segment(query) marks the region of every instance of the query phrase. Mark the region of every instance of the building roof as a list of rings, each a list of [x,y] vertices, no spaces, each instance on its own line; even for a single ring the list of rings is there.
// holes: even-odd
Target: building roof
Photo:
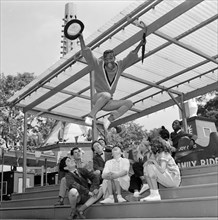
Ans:
[[[86,40],[86,44],[90,47],[96,57],[101,57],[103,53],[106,49],[114,49],[117,59],[122,59],[131,50],[133,50],[141,39],[144,31],[140,25],[137,26],[141,20],[147,25],[147,42],[145,50],[145,58],[143,64],[140,59],[133,65],[124,71],[120,79],[113,99],[128,99],[132,100],[134,104],[133,108],[112,124],[114,125],[121,124],[169,107],[175,104],[172,97],[178,101],[182,100],[185,101],[214,90],[218,88],[218,6],[217,1],[205,0],[186,1],[180,0],[162,1],[164,0],[147,0],[145,1],[136,1],[113,18],[102,27],[101,27]],[[24,108],[24,112],[29,111],[35,114],[84,125],[84,117],[89,113],[91,108],[90,93],[90,74],[91,68],[87,66],[85,60],[81,57],[80,48],[75,46],[74,50],[70,52],[43,73],[33,81],[8,100],[12,103]],[[100,123],[108,113],[101,110],[97,115],[97,119]]]

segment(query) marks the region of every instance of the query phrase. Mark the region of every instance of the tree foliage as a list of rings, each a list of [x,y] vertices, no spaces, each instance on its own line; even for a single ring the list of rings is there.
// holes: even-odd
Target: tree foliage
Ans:
[[[22,150],[23,144],[23,137],[24,129],[23,127],[24,115],[21,110],[17,107],[11,107],[7,101],[8,99],[25,86],[32,81],[35,77],[33,73],[25,73],[21,74],[19,73],[15,76],[10,75],[6,76],[1,73],[0,84],[0,140],[0,144],[8,148],[13,148],[17,150]],[[29,150],[33,150],[40,145],[50,132],[52,127],[54,123],[54,119],[47,119],[40,117],[34,118],[34,116],[28,113],[27,118],[27,146]]]
[[[122,130],[123,130],[121,134],[117,133],[115,129],[111,129],[111,130],[108,134],[107,139],[109,144],[116,145],[122,145],[120,146],[124,149],[130,149],[133,144],[137,145],[138,144],[142,141],[143,137],[147,139],[148,134],[147,130],[144,130],[142,126],[134,122],[128,122],[122,126]]]
[[[200,116],[201,116],[215,120],[215,124],[218,131],[218,91],[216,91],[213,93],[214,97],[210,99],[205,101],[206,97],[202,98],[200,103],[198,105],[198,110],[197,114]]]

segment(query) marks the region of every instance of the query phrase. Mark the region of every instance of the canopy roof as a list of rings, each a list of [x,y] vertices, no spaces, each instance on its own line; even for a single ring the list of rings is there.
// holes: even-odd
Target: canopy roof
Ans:
[[[218,88],[218,6],[217,1],[206,0],[184,1],[173,0],[169,1],[157,0],[148,0],[146,1],[136,1],[99,29],[86,40],[86,44],[90,46],[95,56],[100,58],[106,49],[114,49],[117,59],[122,59],[131,50],[133,50],[141,39],[143,34],[143,29],[139,26],[135,25],[137,19],[144,22],[147,27],[147,42],[145,52],[145,58],[143,64],[140,59],[123,73],[119,81],[116,91],[114,95],[114,99],[128,99],[133,100],[134,107],[112,125],[120,124],[152,113],[171,106],[175,104],[172,97],[179,101],[181,97],[185,101]],[[75,48],[24,88],[8,100],[12,103],[24,108],[24,112],[29,111],[32,113],[47,117],[51,117],[62,120],[80,124],[84,124],[84,117],[89,113],[91,108],[90,93],[90,74],[91,70],[81,56],[80,49],[77,45]],[[101,111],[97,115],[97,119],[101,122],[104,116],[109,113]]]

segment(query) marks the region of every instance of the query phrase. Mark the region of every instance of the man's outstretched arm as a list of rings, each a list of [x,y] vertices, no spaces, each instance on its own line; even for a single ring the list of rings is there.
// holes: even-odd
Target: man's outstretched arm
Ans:
[[[84,50],[86,47],[84,39],[82,33],[79,35],[79,37],[81,49],[82,50]]]
[[[96,62],[97,64],[97,59],[93,54],[90,48],[86,46],[84,39],[82,34],[79,35],[80,44],[82,52],[83,55],[89,66],[90,64],[93,68]]]

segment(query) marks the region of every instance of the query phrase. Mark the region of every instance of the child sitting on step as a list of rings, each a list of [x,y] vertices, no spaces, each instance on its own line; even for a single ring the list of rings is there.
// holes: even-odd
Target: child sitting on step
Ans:
[[[144,163],[144,174],[150,189],[150,195],[146,197],[141,199],[140,201],[154,201],[161,200],[161,196],[160,196],[157,183],[159,183],[166,187],[179,187],[181,180],[180,172],[179,168],[175,162],[175,161],[171,155],[169,145],[166,144],[166,141],[161,138],[162,137],[157,136],[151,140],[151,149],[154,155],[154,159],[150,159]]]
[[[112,149],[112,153],[113,159],[107,161],[103,170],[102,176],[103,180],[102,187],[103,188],[104,200],[100,201],[100,203],[114,203],[115,201],[113,195],[115,192],[117,195],[117,199],[119,203],[123,202],[127,201],[122,197],[121,193],[121,189],[125,190],[127,191],[129,187],[130,182],[130,178],[128,174],[129,173],[130,163],[128,159],[126,158],[122,158],[121,155],[121,148],[118,146],[114,146]]]
[[[103,193],[102,194],[102,189],[99,185],[99,180],[98,176],[95,175],[93,171],[89,171],[85,168],[77,168],[76,166],[75,159],[71,157],[65,157],[63,161],[63,168],[67,171],[65,175],[67,188],[69,189],[69,191],[68,196],[71,208],[71,213],[68,219],[75,219],[73,218],[81,219],[85,219],[84,212],[86,209],[96,202],[102,197]],[[78,204],[82,205],[78,209]]]

